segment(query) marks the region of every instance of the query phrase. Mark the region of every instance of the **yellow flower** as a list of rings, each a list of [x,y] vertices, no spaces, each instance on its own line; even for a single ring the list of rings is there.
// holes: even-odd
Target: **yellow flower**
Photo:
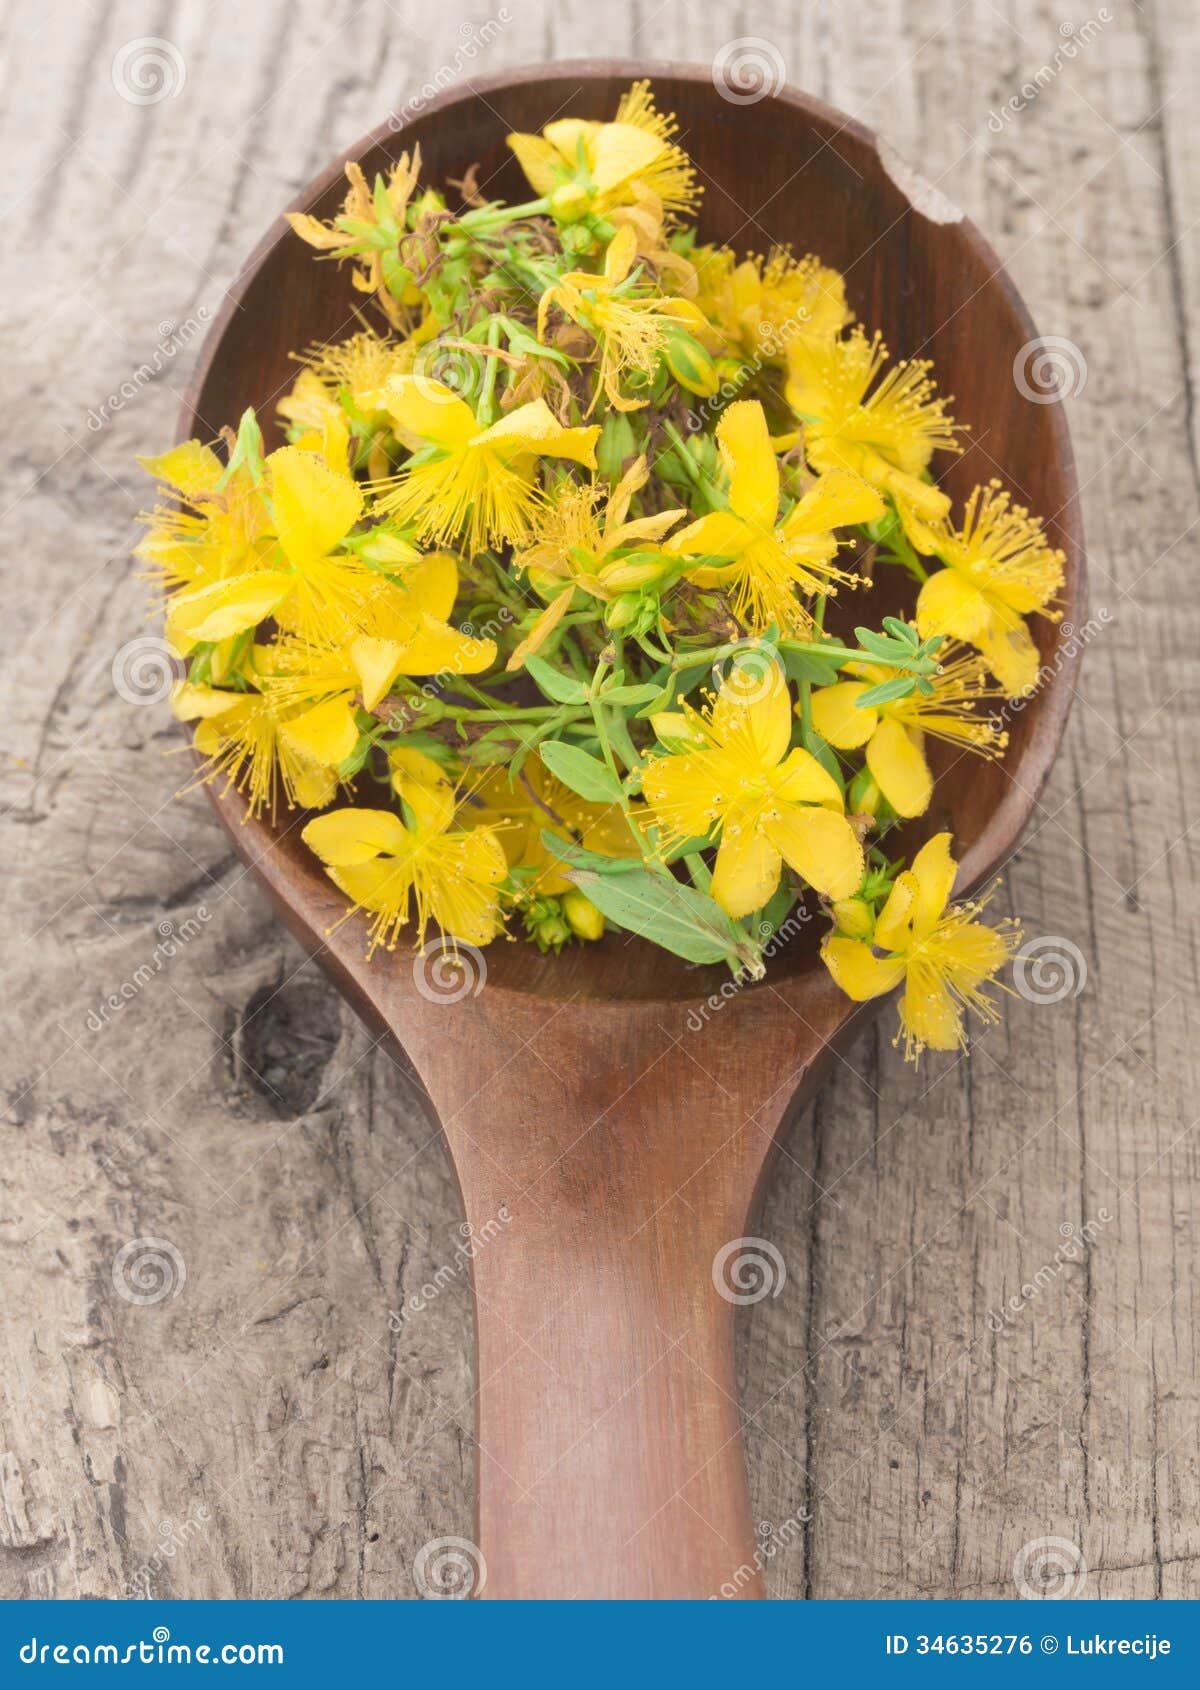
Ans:
[[[501,843],[489,828],[453,829],[456,795],[427,758],[428,770],[416,769],[400,783],[411,824],[389,811],[345,807],[314,819],[303,828],[303,838],[325,864],[330,878],[352,900],[354,908],[371,913],[369,955],[381,946],[395,950],[401,930],[415,912],[417,945],[423,947],[430,918],[450,937],[475,946],[487,945],[502,929],[498,891],[508,869]]]
[[[888,353],[878,334],[870,340],[859,326],[846,337],[825,340],[798,338],[788,344],[787,400],[803,421],[805,452],[815,470],[848,469],[891,497],[907,531],[917,522],[938,522],[950,511],[949,497],[922,479],[936,448],[959,451],[955,425],[945,409],[949,401],[936,397],[928,360],[897,363],[871,390]]]
[[[601,486],[564,483],[536,517],[532,544],[513,558],[514,568],[526,570],[537,591],[550,602],[507,662],[509,671],[521,668],[527,655],[538,652],[561,621],[578,588],[603,603],[671,568],[671,561],[659,551],[658,544],[665,532],[686,512],[679,507],[629,521],[630,500],[650,479],[644,455],[636,459],[607,498],[600,516]],[[623,559],[628,552],[634,555],[628,564]]]
[[[369,188],[360,165],[352,160],[344,166],[349,187],[340,214],[326,224],[306,212],[285,214],[293,230],[310,245],[340,260],[352,257],[358,260],[351,272],[352,285],[363,294],[374,295],[393,327],[404,327],[422,298],[396,255],[397,237],[405,230],[407,208],[418,183],[421,151],[416,147],[411,159],[405,152],[386,177],[377,176],[374,192]]]
[[[1065,553],[1048,545],[1042,522],[1011,501],[996,480],[972,491],[960,530],[946,525],[925,532],[923,550],[934,551],[948,567],[931,575],[920,590],[915,617],[922,637],[947,634],[975,646],[1008,695],[1020,697],[1032,689],[1037,679],[1039,655],[1023,616],[1037,611],[1053,621],[1060,614],[1052,604],[1064,583]]]
[[[350,439],[348,419],[333,390],[326,386],[312,369],[305,368],[300,373],[288,394],[278,402],[277,410],[284,420],[300,431],[291,441],[298,448],[318,453],[330,467],[344,471],[347,467]]]
[[[177,719],[198,722],[193,741],[207,762],[200,778],[206,783],[224,775],[228,785],[247,796],[247,818],[267,812],[275,821],[279,783],[283,788],[288,807],[321,808],[332,800],[340,783],[335,767],[354,751],[359,734],[352,716],[334,702],[284,713],[262,692],[235,692],[184,683],[176,688],[172,702]]]
[[[419,539],[442,546],[464,539],[470,554],[497,543],[521,543],[529,537],[532,513],[543,499],[536,480],[539,458],[568,458],[594,471],[599,425],[572,429],[559,424],[544,399],[521,405],[490,427],[481,427],[469,405],[441,383],[424,377],[400,376],[388,381],[383,393],[399,439],[416,455],[393,480],[374,484],[380,513],[392,512],[415,526]]]
[[[136,549],[136,555],[150,563],[152,577],[165,588],[179,588],[215,582],[262,565],[270,519],[259,492],[245,468],[238,468],[222,488],[225,466],[213,450],[194,438],[158,456],[137,459],[179,503],[172,507],[161,506],[139,518],[150,530]]]
[[[863,678],[843,681],[813,690],[811,701],[813,727],[831,745],[842,751],[866,747],[866,765],[885,799],[900,816],[915,817],[925,812],[933,792],[933,779],[924,751],[925,734],[992,756],[1000,756],[1009,735],[972,710],[976,703],[1001,696],[998,688],[988,686],[985,664],[973,654],[942,660],[941,672],[929,678],[932,692],[924,695],[917,689],[905,697],[871,706],[861,707],[857,701],[872,688],[895,677],[895,671],[866,664],[853,665],[852,673]]]
[[[270,568],[258,568],[178,594],[169,605],[166,633],[174,648],[185,654],[197,642],[220,641],[255,626],[272,614],[283,624],[315,633],[332,617],[348,617],[360,599],[378,590],[381,578],[355,558],[332,556],[360,517],[363,504],[362,490],[346,470],[333,468],[317,453],[290,446],[278,449],[266,459],[267,485],[272,511],[269,523],[280,553]]]
[[[552,775],[536,757],[529,759],[522,774],[513,782],[505,769],[490,770],[466,797],[460,815],[488,826],[503,845],[509,866],[535,871],[522,885],[522,896],[555,896],[567,893],[572,885],[562,874],[562,866],[542,842],[543,830],[604,856],[637,859],[642,853],[620,806],[598,804],[583,799]]]
[[[398,585],[377,579],[377,591],[358,608],[355,626],[332,625],[328,633],[287,633],[272,648],[272,668],[263,685],[273,698],[288,704],[341,695],[348,703],[358,693],[366,710],[373,711],[399,676],[476,674],[492,666],[496,656],[495,642],[459,633],[448,621],[457,595],[458,581],[456,560],[438,553],[404,567]]]
[[[630,276],[637,258],[637,237],[631,226],[620,229],[607,247],[603,275],[582,271],[567,272],[540,297],[537,315],[537,334],[544,343],[550,307],[555,306],[594,337],[598,346],[598,380],[588,412],[595,408],[602,388],[611,406],[626,412],[645,406],[649,398],[631,398],[621,393],[621,379],[635,373],[649,379],[655,372],[670,328],[682,324],[704,330],[704,317],[689,300],[633,292]]]
[[[811,254],[797,260],[787,248],[774,247],[765,259],[759,255],[739,261],[730,248],[704,247],[692,255],[698,280],[697,302],[710,324],[719,332],[729,353],[774,366],[784,364],[788,346],[795,337],[829,341],[850,321],[843,276]]]
[[[642,791],[669,841],[720,836],[711,895],[731,916],[741,917],[761,908],[776,890],[784,862],[819,892],[835,899],[850,896],[861,882],[865,860],[857,836],[844,815],[843,796],[836,782],[805,749],[788,750],[793,722],[788,690],[779,665],[771,664],[764,676],[737,665],[726,677],[706,716],[687,709],[686,718],[697,747],[651,760],[643,772]]]
[[[615,208],[636,203],[639,185],[657,196],[667,214],[692,210],[700,193],[694,168],[672,138],[679,130],[673,117],[656,112],[647,80],[635,83],[620,101],[614,121],[606,123],[570,118],[553,121],[539,135],[512,133],[507,139],[533,189],[540,195],[553,195],[558,189],[578,186],[586,192],[588,208],[603,215]]]
[[[858,1002],[885,994],[904,983],[900,1012],[906,1059],[917,1060],[924,1046],[943,1051],[966,1047],[963,1014],[969,1008],[986,1020],[996,1019],[994,1003],[983,988],[1011,956],[1019,940],[1019,928],[1009,920],[993,928],[974,919],[985,901],[947,908],[957,867],[949,852],[950,834],[941,832],[921,848],[909,869],[899,876],[875,924],[873,940],[835,934],[825,939],[821,953],[837,985]]]
[[[780,476],[762,405],[756,401],[737,401],[724,412],[717,428],[717,443],[730,479],[728,510],[712,512],[669,538],[664,549],[674,556],[723,558],[729,562],[693,568],[688,575],[697,584],[729,591],[735,615],[754,633],[774,624],[786,633],[806,632],[813,619],[797,594],[833,593],[838,585],[854,585],[859,578],[833,564],[840,544],[836,527],[869,521],[883,513],[882,499],[864,480],[838,469],[824,475],[779,522]]]

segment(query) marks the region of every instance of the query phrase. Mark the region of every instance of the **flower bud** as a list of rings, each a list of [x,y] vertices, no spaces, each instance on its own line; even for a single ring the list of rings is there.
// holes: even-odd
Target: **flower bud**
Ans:
[[[622,475],[626,461],[635,455],[637,443],[632,424],[627,414],[610,409],[604,420],[596,451],[597,465],[600,473],[615,483]]]
[[[605,930],[605,918],[596,906],[580,891],[574,889],[564,894],[561,899],[562,913],[572,932],[580,939],[588,942],[598,940]]]
[[[863,768],[850,785],[848,796],[848,809],[853,813],[874,816],[878,814],[882,799],[882,794],[868,768]]]
[[[649,719],[659,741],[670,752],[689,752],[703,747],[706,742],[688,715],[681,711],[664,711],[653,713]]]
[[[675,560],[660,553],[643,553],[605,565],[599,570],[599,578],[611,592],[621,593],[649,585],[659,580],[675,566]]]
[[[572,937],[572,929],[565,918],[560,901],[556,897],[535,898],[525,913],[524,922],[526,932],[542,952],[553,951],[557,954]]]
[[[634,623],[638,616],[641,606],[641,595],[636,592],[625,592],[608,603],[605,610],[604,619],[606,626],[615,631],[624,630]]]
[[[578,183],[567,183],[556,189],[550,197],[550,213],[558,222],[571,223],[586,215],[591,203],[591,195],[586,187]]]
[[[872,906],[859,896],[834,901],[832,908],[839,932],[848,937],[861,940],[870,939],[874,930],[874,914]]]
[[[701,397],[710,397],[716,392],[720,384],[714,360],[698,341],[684,330],[676,328],[667,337],[664,355],[667,366],[677,383],[686,390]]]

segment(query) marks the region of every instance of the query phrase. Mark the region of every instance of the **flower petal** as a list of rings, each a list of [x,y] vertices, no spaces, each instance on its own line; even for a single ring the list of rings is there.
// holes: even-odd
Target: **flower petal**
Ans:
[[[348,646],[347,655],[359,680],[365,708],[372,711],[388,692],[394,679],[400,671],[404,645],[398,640],[359,635]]]
[[[611,189],[648,169],[664,152],[664,142],[654,135],[631,124],[613,122],[600,124],[590,139],[591,163],[591,178],[596,187],[602,191]],[[551,125],[547,130],[553,129],[560,130],[560,125]],[[556,144],[561,144],[556,134]]]
[[[844,801],[842,792],[836,781],[811,753],[799,747],[790,752],[776,771],[772,785],[777,798],[790,803],[816,804],[840,814],[844,812]]]
[[[279,740],[292,753],[324,768],[332,768],[350,756],[358,742],[358,730],[353,710],[346,698],[339,697],[327,700],[286,723],[279,730]]]
[[[290,446],[277,449],[267,458],[275,520],[275,531],[287,559],[299,567],[329,554],[349,532],[362,513],[363,491],[349,474],[333,469],[314,453]]]
[[[782,865],[780,853],[770,840],[751,825],[735,829],[727,826],[722,833],[711,884],[711,897],[735,920],[763,907],[778,886]]]
[[[1010,627],[997,615],[974,641],[985,661],[1009,697],[1022,697],[1036,688],[1040,662],[1038,649],[1026,624],[1018,618]]]
[[[905,964],[903,958],[882,958],[875,956],[870,945],[864,941],[831,935],[822,945],[822,957],[835,982],[845,994],[857,1001],[865,1001],[889,992],[904,980]]]
[[[991,618],[991,612],[983,594],[956,569],[946,568],[933,573],[922,586],[917,600],[916,621],[922,640],[938,635],[947,635],[973,642],[984,632]]]
[[[791,511],[782,526],[788,538],[827,531],[839,527],[873,521],[884,513],[884,502],[879,493],[860,477],[843,470],[833,469],[823,474]]]
[[[773,532],[778,512],[780,483],[778,467],[761,402],[743,400],[731,404],[722,415],[716,433],[722,459],[730,475],[729,504],[734,513],[761,530]]]
[[[137,461],[149,474],[185,495],[213,491],[224,473],[222,464],[216,453],[195,438],[177,446],[158,456],[138,457]]]
[[[404,645],[400,661],[400,672],[410,675],[429,675],[433,674],[464,675],[478,673],[492,666],[496,657],[495,642],[463,633],[433,616],[422,614],[414,634]]]
[[[792,726],[791,700],[781,662],[766,647],[736,657],[724,676],[710,715],[710,735],[748,773],[774,768],[783,758],[790,742]]]
[[[697,556],[738,557],[743,549],[755,539],[754,531],[732,512],[716,511],[703,516],[666,540],[663,549],[671,555],[688,557]]]
[[[405,598],[405,612],[424,612],[441,621],[449,619],[458,591],[458,569],[456,559],[445,553],[433,553],[398,571]]]
[[[951,836],[950,832],[941,832],[927,842],[912,861],[911,872],[917,886],[912,918],[913,935],[918,939],[926,937],[937,923],[949,901],[957,871],[957,865],[950,853]]]
[[[961,1011],[944,981],[930,971],[920,969],[918,977],[910,979],[905,993],[900,1002],[900,1017],[909,1049],[906,1054],[918,1054],[921,1048],[926,1047],[941,1051],[953,1050],[965,1046]]]
[[[845,898],[856,892],[863,878],[864,860],[862,848],[853,829],[845,818],[822,808],[807,807],[792,810],[766,823],[766,832],[788,864],[819,892],[831,898]]]
[[[506,458],[530,453],[568,458],[592,470],[596,469],[595,446],[600,434],[600,425],[585,427],[567,428],[560,424],[544,399],[537,399],[516,408],[487,429],[474,434],[471,445],[485,446]]]
[[[515,132],[507,136],[507,144],[516,157],[530,184],[538,195],[549,195],[559,184],[562,161],[559,150],[549,141],[538,135]]]
[[[347,807],[313,819],[302,830],[302,839],[325,864],[336,868],[366,863],[382,854],[393,855],[405,852],[411,844],[411,836],[395,812]]]
[[[933,791],[932,776],[917,737],[895,719],[884,716],[867,746],[866,763],[883,796],[901,817],[913,817],[923,814],[928,807]]]
[[[287,571],[264,570],[233,577],[177,596],[170,603],[167,615],[167,635],[172,641],[178,633],[193,641],[220,641],[256,625],[271,615],[296,584],[297,577]]]
[[[867,682],[839,682],[813,690],[811,698],[812,719],[815,730],[831,745],[842,750],[857,749],[869,740],[879,720],[878,713],[873,707],[859,708],[856,700],[870,689]]]
[[[471,407],[443,383],[424,376],[398,375],[389,378],[384,386],[382,397],[402,442],[412,449],[429,442],[447,448],[461,448],[478,433],[478,424]]]
[[[912,872],[906,871],[898,876],[875,924],[874,943],[880,949],[886,951],[899,951],[906,948],[911,938],[910,922],[920,886]]]
[[[672,835],[682,838],[707,836],[719,820],[722,809],[730,800],[736,787],[739,772],[730,759],[709,751],[656,758],[647,765],[642,775],[642,791],[661,823]]]

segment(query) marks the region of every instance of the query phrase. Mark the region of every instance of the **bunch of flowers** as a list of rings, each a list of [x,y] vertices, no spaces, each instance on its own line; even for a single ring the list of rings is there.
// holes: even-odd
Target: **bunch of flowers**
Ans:
[[[367,912],[370,950],[441,930],[449,943],[477,946],[520,932],[544,950],[599,938],[607,922],[688,960],[757,976],[765,949],[799,900],[831,923],[821,952],[836,982],[856,1000],[904,987],[900,1022],[908,1053],[962,1044],[964,1007],[992,1014],[987,987],[1014,948],[1016,928],[950,902],[955,873],[949,834],[936,834],[908,864],[886,850],[888,832],[930,805],[929,739],[987,758],[1004,752],[994,701],[1032,688],[1039,665],[1027,618],[1054,615],[1064,558],[997,482],[975,490],[958,520],[929,473],[934,452],[958,452],[960,432],[923,361],[891,363],[880,339],[853,321],[842,277],[810,255],[744,256],[697,240],[695,171],[642,83],[607,121],[562,120],[508,139],[536,197],[515,207],[483,200],[469,175],[455,203],[421,181],[419,152],[369,183],[352,163],[343,211],[327,223],[293,214],[295,235],[349,270],[362,307],[348,339],[307,349],[279,413],[288,441],[268,452],[253,411],[215,449],[194,439],[144,463],[165,491],[140,550],[165,597],[166,639],[188,667],[173,709],[194,727],[206,778],[233,782],[255,815],[300,807],[304,838],[356,911]],[[891,567],[916,580],[914,612],[835,638],[826,615]]]

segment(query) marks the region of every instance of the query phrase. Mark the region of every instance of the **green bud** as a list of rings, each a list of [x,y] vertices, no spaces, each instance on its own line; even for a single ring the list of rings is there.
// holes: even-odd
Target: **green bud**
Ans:
[[[571,940],[573,930],[566,920],[559,899],[550,897],[535,898],[525,913],[524,923],[527,934],[543,953],[553,950],[556,954]]]
[[[627,592],[609,602],[605,609],[604,618],[606,626],[615,631],[623,630],[631,627],[639,615],[642,602],[640,593],[635,592]]]
[[[592,231],[583,223],[575,222],[561,226],[560,237],[564,251],[573,256],[583,256],[590,252],[594,243]]]
[[[677,328],[668,336],[664,352],[666,364],[676,382],[686,390],[700,397],[709,397],[716,393],[720,383],[714,361],[698,340],[684,330]]]
[[[599,578],[610,591],[621,593],[650,585],[660,580],[675,567],[675,560],[662,553],[649,553],[635,556],[604,565],[599,572]]]
[[[564,223],[572,223],[585,216],[591,204],[591,194],[586,187],[578,183],[567,183],[556,189],[550,197],[550,213],[558,221]]]
[[[610,410],[605,418],[597,446],[597,463],[600,473],[614,483],[620,479],[627,460],[636,454],[637,441],[629,414]]]
[[[605,917],[581,891],[574,889],[564,894],[561,899],[562,913],[575,936],[585,941],[594,941],[599,939],[605,931]]]

